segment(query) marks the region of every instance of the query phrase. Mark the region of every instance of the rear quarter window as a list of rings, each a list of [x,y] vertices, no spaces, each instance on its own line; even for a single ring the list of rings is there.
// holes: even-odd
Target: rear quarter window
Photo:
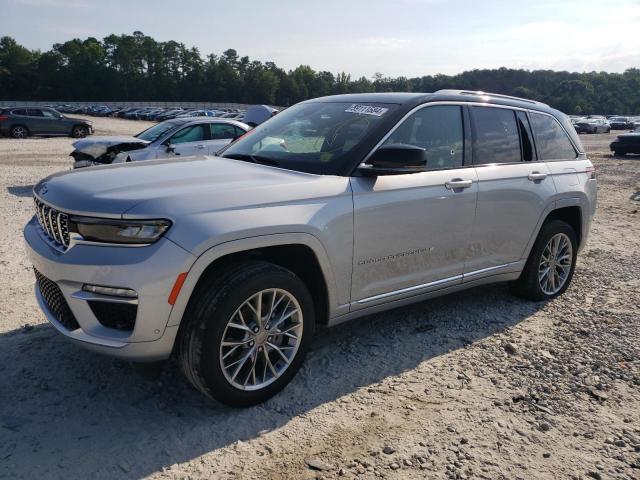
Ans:
[[[576,159],[577,153],[566,132],[552,116],[531,112],[530,117],[534,132],[539,159],[544,161]]]

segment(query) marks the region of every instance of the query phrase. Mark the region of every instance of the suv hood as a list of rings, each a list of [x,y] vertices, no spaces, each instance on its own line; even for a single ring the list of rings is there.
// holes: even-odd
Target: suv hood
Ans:
[[[99,137],[85,138],[77,141],[72,144],[76,151],[97,159],[102,156],[114,147],[118,150],[131,150],[146,147],[150,142],[131,136],[103,136]]]
[[[109,218],[167,218],[173,220],[185,214],[259,206],[298,199],[307,199],[338,195],[345,192],[345,178],[309,174],[219,157],[191,157],[186,159],[171,159],[134,162],[87,168],[55,174],[39,182],[34,188],[34,193],[42,200],[60,210],[68,213]]]

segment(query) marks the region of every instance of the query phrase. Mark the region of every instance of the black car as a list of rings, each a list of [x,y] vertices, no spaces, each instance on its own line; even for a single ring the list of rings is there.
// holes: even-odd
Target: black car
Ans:
[[[0,109],[0,134],[9,136],[15,138],[25,138],[31,135],[58,135],[71,136],[75,138],[81,138],[93,133],[93,127],[92,123],[84,119],[67,117],[56,110],[51,108],[39,107],[12,107]]]
[[[636,130],[636,131],[629,133],[618,135],[616,139],[610,144],[610,148],[616,156],[620,155],[624,155],[630,153],[640,154],[640,130]]]
[[[608,120],[612,130],[633,130],[634,126],[633,122],[627,117],[613,117]]]

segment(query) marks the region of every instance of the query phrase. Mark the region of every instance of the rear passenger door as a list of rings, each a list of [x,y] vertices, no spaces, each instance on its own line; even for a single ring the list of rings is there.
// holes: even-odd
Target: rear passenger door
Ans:
[[[209,155],[215,155],[220,150],[234,139],[246,132],[231,124],[223,123],[209,123],[210,136],[210,140],[207,141],[207,149]]]
[[[529,241],[549,200],[556,192],[546,163],[538,159],[528,116],[525,111],[495,106],[470,106],[473,142],[473,161],[478,179],[478,197],[476,218],[470,241],[472,257],[465,266],[465,281],[475,277],[517,270],[522,267],[517,262],[521,261]]]

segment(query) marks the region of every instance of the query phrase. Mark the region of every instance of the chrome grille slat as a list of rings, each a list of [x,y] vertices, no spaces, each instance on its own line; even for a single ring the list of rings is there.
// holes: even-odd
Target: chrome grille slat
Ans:
[[[48,206],[38,199],[34,197],[36,212],[36,217],[40,226],[47,237],[57,245],[65,248],[69,246],[68,215]]]

